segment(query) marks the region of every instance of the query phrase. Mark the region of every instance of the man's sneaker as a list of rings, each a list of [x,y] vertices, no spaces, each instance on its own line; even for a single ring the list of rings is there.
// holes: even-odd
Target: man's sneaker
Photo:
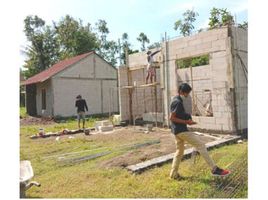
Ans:
[[[229,170],[225,170],[218,167],[214,167],[216,168],[212,170],[212,175],[215,176],[225,176],[230,174],[230,171]]]

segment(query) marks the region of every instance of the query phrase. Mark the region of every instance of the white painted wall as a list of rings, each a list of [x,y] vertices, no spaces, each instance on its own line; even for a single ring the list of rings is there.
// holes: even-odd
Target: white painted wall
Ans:
[[[107,98],[107,92],[110,87],[117,88],[117,70],[110,65],[105,61],[98,56],[99,55],[91,54],[72,66],[54,76],[52,79],[53,86],[54,102],[54,115],[67,116],[71,116],[76,115],[76,110],[75,103],[76,97],[79,93],[86,100],[89,110],[86,114],[95,114],[108,113],[107,105],[109,105],[109,98]],[[113,105],[114,105],[111,109],[112,112],[118,112],[118,95],[114,93],[113,100]]]

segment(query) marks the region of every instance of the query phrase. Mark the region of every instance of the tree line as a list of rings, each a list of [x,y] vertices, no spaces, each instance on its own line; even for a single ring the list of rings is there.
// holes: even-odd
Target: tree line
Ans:
[[[53,21],[52,25],[46,25],[46,22],[41,18],[35,15],[36,16],[27,16],[24,20],[24,32],[28,41],[28,45],[23,50],[27,58],[23,67],[27,70],[22,71],[26,79],[48,68],[61,60],[68,58],[94,50],[108,62],[115,66],[119,64],[125,64],[125,55],[126,51],[130,54],[139,52],[139,50],[132,49],[132,46],[129,41],[129,37],[127,33],[123,33],[121,38],[117,41],[108,39],[107,37],[110,32],[106,20],[100,19],[93,25],[89,23],[84,25],[81,19],[76,20],[69,15],[67,15],[57,22]],[[196,20],[198,13],[193,10],[188,10],[183,13],[183,19],[180,19],[174,23],[174,29],[179,31],[183,36],[187,36],[191,35],[194,28],[193,24]],[[210,29],[234,23],[234,17],[225,9],[213,8],[210,12],[209,24]],[[156,42],[150,45],[150,41],[148,37],[145,33],[141,32],[137,38],[137,39],[141,44],[141,51],[157,47],[160,47],[160,43]],[[242,24],[238,24],[241,28],[247,28],[247,21]]]

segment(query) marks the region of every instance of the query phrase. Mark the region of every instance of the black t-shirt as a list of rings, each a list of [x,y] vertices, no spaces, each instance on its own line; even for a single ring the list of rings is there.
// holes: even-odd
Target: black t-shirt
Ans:
[[[178,95],[173,98],[170,105],[170,112],[172,113],[176,113],[176,118],[182,119],[183,120],[187,120],[192,119],[190,114],[186,113],[185,112],[184,105],[183,107],[183,102],[182,98]],[[187,126],[186,124],[176,123],[171,121],[171,130],[173,134],[179,134],[177,133],[188,131]]]
[[[76,100],[75,106],[77,107],[77,112],[83,111],[84,113],[85,111],[85,107],[88,112],[88,108],[85,100],[83,99],[78,99],[80,100]]]

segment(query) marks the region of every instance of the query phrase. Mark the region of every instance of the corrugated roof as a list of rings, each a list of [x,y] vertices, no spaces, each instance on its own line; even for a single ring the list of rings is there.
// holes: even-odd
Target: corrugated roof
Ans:
[[[93,53],[95,52],[93,51],[86,53],[70,58],[59,62],[55,64],[49,68],[31,77],[23,82],[22,81],[22,85],[26,85],[42,82],[50,78],[54,75],[70,66],[84,58]]]

